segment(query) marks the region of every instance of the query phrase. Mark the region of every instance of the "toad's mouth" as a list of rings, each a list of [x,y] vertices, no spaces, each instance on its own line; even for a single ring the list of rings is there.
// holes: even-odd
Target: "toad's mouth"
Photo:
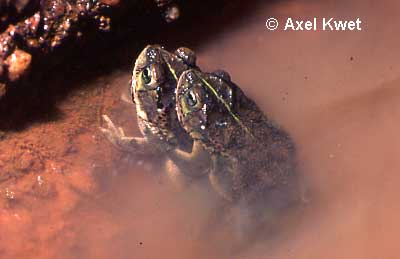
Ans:
[[[175,143],[176,139],[174,133],[172,132],[171,131],[169,123],[169,117],[168,112],[166,109],[158,110],[156,114],[152,118],[148,118],[147,113],[141,109],[139,109],[137,113],[138,115],[142,120],[142,121],[146,126],[155,136],[157,136],[162,140],[164,140],[171,143]]]
[[[158,115],[155,122],[158,133],[157,135],[160,136],[160,139],[164,139],[168,142],[176,144],[176,139],[175,135],[171,130],[169,123],[168,109],[163,109],[158,112]]]
[[[154,104],[155,102],[157,111],[164,110],[167,106],[163,104],[162,99],[162,90],[160,86],[157,86],[157,87],[149,89],[142,90],[142,89],[138,91],[138,95],[141,96],[137,99],[147,99],[150,104],[151,102],[151,105],[145,105],[154,109],[153,103]]]
[[[164,104],[163,99],[164,98],[174,99],[175,95],[173,94],[172,96],[168,96],[168,93],[163,93],[163,87],[160,86],[163,85],[159,82],[158,84],[150,88],[143,89],[139,89],[138,92],[144,93],[144,92],[150,96],[154,96],[155,101],[158,112],[160,110],[171,108],[171,105],[168,101],[167,104]],[[178,82],[178,78],[177,73],[168,60],[160,53],[159,57],[160,56],[162,60],[167,66],[169,72],[172,76],[173,80],[175,81],[174,85],[175,85],[174,89],[176,89],[176,85]]]

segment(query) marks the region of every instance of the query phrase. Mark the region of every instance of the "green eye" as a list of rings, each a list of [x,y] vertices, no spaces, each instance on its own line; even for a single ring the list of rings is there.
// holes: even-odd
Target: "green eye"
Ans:
[[[185,96],[187,104],[191,107],[192,107],[196,106],[197,102],[197,98],[194,92],[192,91],[191,91],[187,94],[185,95],[187,96]]]
[[[146,67],[143,71],[142,73],[142,77],[143,83],[148,84],[151,82],[152,76],[151,70],[150,67]]]

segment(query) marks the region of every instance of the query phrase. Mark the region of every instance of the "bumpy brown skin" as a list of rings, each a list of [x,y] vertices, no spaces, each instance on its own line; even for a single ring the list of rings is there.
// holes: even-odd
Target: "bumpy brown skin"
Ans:
[[[291,179],[294,175],[295,161],[294,163],[295,150],[293,142],[287,133],[269,120],[251,99],[245,96],[238,86],[232,83],[229,76],[225,71],[214,74],[203,73],[191,70],[183,73],[180,78],[177,88],[177,109],[179,120],[186,131],[190,133],[195,142],[199,142],[212,154],[213,168],[210,178],[211,183],[222,196],[231,201],[253,201],[258,198],[267,196],[275,189],[290,183]],[[209,88],[213,87],[215,92]]]
[[[188,53],[186,56],[191,58],[183,59],[172,53],[168,52],[158,45],[148,45],[140,54],[136,61],[132,77],[131,90],[133,101],[136,105],[139,126],[143,135],[156,147],[161,150],[178,148],[185,150],[190,150],[192,146],[192,141],[189,135],[183,130],[178,121],[175,109],[175,91],[178,77],[186,70],[195,66],[195,61],[194,54],[191,50],[180,48]],[[143,79],[143,73],[148,73],[149,77],[150,83],[146,84]]]
[[[175,104],[175,92],[178,77],[186,70],[191,68],[195,68],[195,56],[193,52],[186,48],[179,48],[175,54],[168,52],[158,45],[148,45],[140,54],[136,61],[132,77],[131,92],[133,101],[136,105],[138,124],[143,137],[139,138],[129,137],[125,136],[122,129],[115,127],[108,117],[104,116],[107,123],[107,127],[102,129],[110,141],[122,150],[137,154],[153,155],[159,158],[161,154],[168,154],[167,167],[167,174],[173,170],[174,177],[181,173],[192,176],[198,176],[206,173],[210,163],[208,153],[194,145],[191,138],[180,125],[176,115]]]

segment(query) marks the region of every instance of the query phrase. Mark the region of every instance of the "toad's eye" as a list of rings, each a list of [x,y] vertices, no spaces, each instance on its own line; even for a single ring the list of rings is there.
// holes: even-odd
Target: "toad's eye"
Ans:
[[[144,84],[150,84],[150,83],[152,80],[152,72],[150,67],[147,67],[143,70],[142,75],[142,79]]]
[[[197,98],[195,93],[193,91],[189,91],[187,95],[186,93],[186,96],[185,96],[187,104],[191,107],[192,107],[196,106],[197,102]]]
[[[199,95],[200,93],[197,92],[192,90],[188,90],[190,91],[186,92],[182,99],[180,101],[181,107],[184,114],[189,114],[187,113],[195,112],[201,109],[202,107],[202,100]]]

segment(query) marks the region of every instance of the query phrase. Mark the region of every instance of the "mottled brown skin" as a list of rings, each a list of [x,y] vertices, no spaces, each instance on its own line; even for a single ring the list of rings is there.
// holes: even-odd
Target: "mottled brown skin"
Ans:
[[[275,189],[289,183],[294,174],[294,159],[295,151],[293,142],[286,132],[268,119],[252,100],[245,96],[241,89],[231,82],[228,73],[221,71],[213,74],[190,70],[181,75],[177,88],[177,109],[179,120],[185,130],[189,133],[196,143],[200,143],[211,154],[213,162],[213,169],[210,175],[210,182],[222,196],[231,201],[253,201],[261,197],[265,197]]]
[[[209,155],[198,145],[193,145],[193,141],[191,138],[180,125],[176,114],[175,105],[175,92],[178,77],[186,70],[192,68],[196,68],[195,63],[196,59],[194,53],[190,50],[186,48],[180,48],[174,53],[168,52],[158,45],[148,45],[140,54],[136,61],[132,77],[131,89],[132,99],[136,106],[138,124],[143,137],[126,137],[121,128],[117,128],[107,116],[104,117],[107,123],[107,128],[103,128],[102,130],[111,142],[121,149],[136,154],[152,155],[159,158],[163,155],[168,154],[167,167],[167,174],[173,174],[175,178],[181,173],[192,176],[198,176],[206,173],[209,165]]]
[[[172,53],[168,52],[158,45],[150,45],[143,50],[136,61],[132,78],[131,91],[133,100],[136,105],[139,126],[143,135],[147,137],[150,142],[159,149],[173,149],[177,147],[184,150],[190,150],[192,145],[192,141],[189,135],[183,130],[178,121],[175,109],[175,91],[178,77],[186,70],[195,66],[195,57],[193,52],[188,49],[181,48],[187,55],[182,58]]]

